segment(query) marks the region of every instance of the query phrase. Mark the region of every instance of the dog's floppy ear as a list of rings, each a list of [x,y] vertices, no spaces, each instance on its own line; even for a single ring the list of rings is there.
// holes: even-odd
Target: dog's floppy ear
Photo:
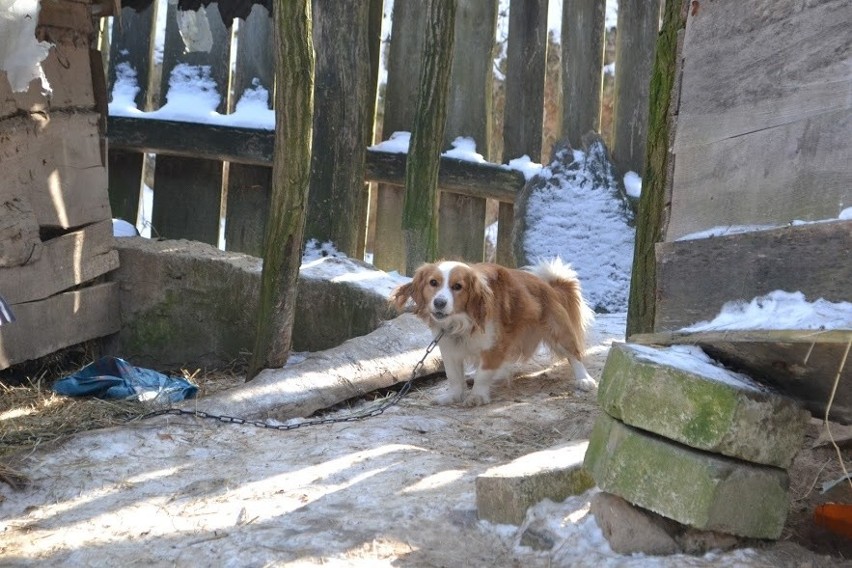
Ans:
[[[390,303],[400,312],[404,311],[406,304],[410,298],[413,300],[417,308],[423,307],[426,302],[423,294],[423,290],[431,265],[424,263],[415,273],[411,282],[401,285],[395,289],[390,298]]]
[[[409,299],[413,297],[414,281],[398,286],[392,293],[389,302],[398,312],[404,311],[405,306]]]
[[[469,285],[469,296],[467,310],[476,325],[479,329],[484,330],[485,326],[486,320],[493,311],[494,293],[489,285],[486,274],[475,270],[472,275]]]

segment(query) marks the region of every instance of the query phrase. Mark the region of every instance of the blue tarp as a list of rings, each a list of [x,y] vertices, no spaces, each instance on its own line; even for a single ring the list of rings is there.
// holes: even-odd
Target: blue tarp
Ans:
[[[171,377],[152,370],[132,366],[125,360],[114,357],[103,357],[73,374],[58,380],[53,387],[54,392],[68,396],[91,396],[104,399],[136,399],[142,401],[175,402],[186,399],[194,398],[198,390],[197,386],[180,377]]]

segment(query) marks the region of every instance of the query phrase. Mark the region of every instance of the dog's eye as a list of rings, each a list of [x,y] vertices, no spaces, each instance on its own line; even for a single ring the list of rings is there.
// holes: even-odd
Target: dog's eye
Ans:
[[[435,287],[439,286],[438,285],[438,283],[436,279],[431,279],[429,282],[430,286]]]
[[[453,291],[457,291],[461,290],[463,286],[462,285],[461,283],[456,283],[451,286]]]

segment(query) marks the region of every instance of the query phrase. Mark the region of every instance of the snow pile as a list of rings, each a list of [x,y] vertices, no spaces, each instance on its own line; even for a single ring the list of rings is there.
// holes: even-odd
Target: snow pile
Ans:
[[[202,66],[183,64],[175,66],[169,80],[169,89],[166,95],[166,104],[156,111],[143,112],[138,109],[134,100],[139,90],[136,70],[127,63],[116,64],[116,77],[109,106],[109,115],[116,116],[177,121],[274,130],[275,118],[274,111],[269,108],[269,92],[255,79],[253,87],[244,91],[231,114],[222,114],[217,111],[221,98],[211,74],[211,68],[207,65]]]
[[[852,329],[852,303],[846,302],[832,303],[821,298],[809,303],[803,293],[777,290],[765,295],[757,297],[748,302],[741,300],[726,303],[717,317],[710,321],[705,321],[679,330],[685,332],[698,332],[724,330],[807,330]]]
[[[26,92],[32,79],[41,79],[43,95],[52,92],[40,63],[46,58],[51,47],[51,43],[35,40],[35,29],[38,21],[39,7],[39,0],[0,0],[0,70],[6,73],[13,92]]]
[[[658,348],[632,344],[629,346],[637,354],[637,358],[645,361],[679,369],[697,375],[740,388],[745,388],[757,391],[766,391],[767,389],[743,374],[730,371],[704,353],[700,347],[692,345],[676,345],[664,348]]]
[[[579,275],[585,297],[595,311],[609,313],[627,311],[634,242],[633,214],[618,186],[603,142],[598,139],[590,143],[586,152],[564,148],[557,151],[553,162],[528,183],[516,204],[516,258],[519,264],[535,264],[541,259],[561,258],[572,265]]]
[[[352,259],[337,250],[331,242],[320,243],[315,239],[311,239],[306,243],[299,274],[306,278],[320,279],[332,282],[348,282],[360,288],[372,291],[381,296],[388,297],[396,287],[410,281],[410,278],[401,275],[396,271],[387,273],[363,262]]]

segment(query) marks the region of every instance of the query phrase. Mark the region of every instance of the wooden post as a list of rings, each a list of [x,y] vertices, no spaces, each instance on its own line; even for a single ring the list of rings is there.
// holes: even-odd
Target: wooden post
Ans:
[[[619,0],[616,42],[616,63],[613,105],[613,129],[612,156],[619,172],[623,174],[629,171],[640,172],[644,168],[649,104],[648,97],[655,50],[659,28],[660,5],[659,0]]]
[[[370,69],[367,98],[367,114],[365,128],[365,147],[374,144],[375,130],[376,108],[378,100],[378,79],[381,66],[381,31],[383,15],[383,0],[369,0],[370,4],[368,20],[368,42]],[[370,226],[376,226],[370,222],[368,215],[375,217],[375,193],[378,187],[365,181],[363,203],[368,205],[359,209],[359,217],[357,221],[362,232],[359,236],[358,241],[357,259],[364,259],[367,248],[367,241],[374,238],[374,233],[370,234]]]
[[[423,67],[419,83],[419,95],[412,133],[406,172],[406,184],[402,225],[406,247],[406,272],[411,275],[422,262],[435,259],[437,254],[438,222],[438,176],[441,147],[446,122],[449,84],[452,64],[456,0],[433,0],[430,7],[428,28],[424,46]]]
[[[605,0],[564,0],[562,20],[562,83],[563,87],[562,120],[562,136],[567,137],[571,146],[580,149],[582,137],[590,130],[598,132],[600,128],[600,106],[605,38]]]
[[[218,245],[221,209],[223,166],[221,162],[201,159],[160,156],[155,164],[154,197],[152,224],[159,235],[168,238],[184,238]],[[231,33],[225,28],[215,3],[207,6],[206,10],[214,43],[209,53],[200,52],[184,53],[184,45],[177,28],[175,14],[176,4],[169,4],[167,20],[162,77],[161,98],[165,104],[171,72],[179,63],[210,66],[210,74],[222,99],[216,111],[222,113],[226,112],[228,85],[230,44]]]
[[[633,334],[653,332],[654,327],[656,304],[656,281],[655,244],[661,241],[664,229],[663,224],[667,206],[667,194],[672,175],[673,159],[670,150],[673,144],[674,132],[673,125],[679,98],[677,79],[680,73],[682,35],[685,28],[689,0],[665,0],[663,24],[657,44],[649,95],[650,105],[648,124],[648,143],[643,178],[643,190],[640,198],[636,222],[636,239],[632,271],[626,334],[628,338]]]
[[[110,60],[108,80],[110,94],[115,84],[117,66],[124,63],[130,66],[136,73],[136,79],[139,90],[136,95],[135,102],[138,109],[147,110],[151,57],[154,23],[156,19],[157,3],[153,3],[139,13],[131,8],[123,8],[119,16],[113,19],[112,41],[110,47]],[[113,217],[124,219],[135,226],[137,219],[141,188],[144,153],[110,150],[108,154],[108,171],[109,197]]]
[[[305,232],[305,239],[314,238],[321,242],[331,241],[339,251],[351,257],[356,257],[359,249],[359,238],[364,234],[357,222],[362,216],[361,212],[366,206],[363,189],[364,169],[364,151],[370,71],[369,51],[367,40],[370,3],[366,0],[351,2],[329,2],[322,0],[313,0],[313,30],[316,49],[315,113],[313,131],[313,147],[322,150],[313,154],[310,191]]]
[[[527,154],[534,163],[541,160],[544,101],[544,86],[546,69],[548,0],[512,0],[510,6],[507,57],[506,94],[505,108],[513,110],[504,117],[502,162],[507,163],[511,160]],[[498,213],[498,231],[496,249],[496,262],[508,266],[514,266],[511,238],[514,222],[514,209],[511,203],[500,202]]]
[[[492,53],[495,40],[497,9],[497,0],[457,0],[454,36],[454,45],[447,117],[443,141],[444,148],[450,148],[452,141],[459,136],[473,137],[480,154],[489,159],[492,106]],[[439,199],[439,222],[438,253],[441,257],[462,259],[474,262],[482,262],[484,255],[484,242],[486,203],[483,199],[442,192]]]
[[[297,298],[297,287],[309,186],[313,120],[314,52],[312,35],[311,0],[275,0],[273,9],[276,64],[276,89],[274,106],[276,111],[275,146],[271,203],[264,244],[264,260],[257,320],[257,332],[247,377],[250,381],[264,367],[281,367],[286,363],[292,341],[292,329]]]
[[[417,93],[423,57],[423,49],[428,19],[428,2],[401,1],[394,3],[392,28],[388,56],[388,71],[382,132],[382,138],[387,140],[394,131],[411,131],[416,109]],[[404,274],[406,262],[405,248],[401,222],[403,212],[404,190],[400,187],[379,183],[378,188],[375,233],[374,265],[386,271],[395,270]]]
[[[271,168],[229,163],[225,233],[226,249],[262,257],[264,235],[268,214],[272,177]],[[271,108],[274,91],[274,44],[272,36],[271,19],[266,9],[255,3],[248,18],[239,24],[236,64],[233,86],[236,102],[246,90],[261,86],[269,92]]]

